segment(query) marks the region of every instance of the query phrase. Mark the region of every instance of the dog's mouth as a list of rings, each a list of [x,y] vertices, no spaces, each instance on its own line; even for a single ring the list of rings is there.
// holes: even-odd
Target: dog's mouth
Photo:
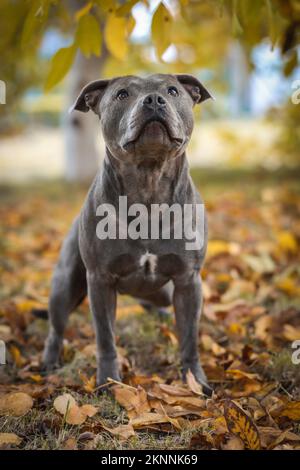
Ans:
[[[133,144],[137,143],[141,138],[143,136],[147,133],[153,137],[153,139],[160,134],[164,133],[172,143],[177,143],[175,144],[180,145],[183,143],[183,139],[179,137],[174,136],[167,122],[159,117],[150,118],[144,122],[132,139],[128,140],[124,145],[125,149]]]

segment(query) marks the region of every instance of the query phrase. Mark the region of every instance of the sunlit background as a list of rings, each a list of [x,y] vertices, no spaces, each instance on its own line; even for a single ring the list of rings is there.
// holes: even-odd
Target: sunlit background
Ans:
[[[299,163],[298,146],[300,141],[299,128],[300,105],[292,104],[293,85],[300,76],[300,69],[293,55],[299,56],[299,46],[293,47],[292,56],[282,54],[280,41],[272,45],[268,34],[259,40],[244,42],[243,31],[234,32],[233,28],[242,28],[240,21],[235,18],[228,20],[223,12],[216,14],[217,2],[182,2],[183,7],[199,4],[201,14],[194,26],[194,42],[198,46],[170,44],[159,59],[151,39],[151,25],[153,14],[160,3],[158,0],[148,2],[132,2],[132,16],[135,22],[129,41],[131,51],[122,62],[102,46],[102,57],[78,58],[66,77],[48,92],[43,91],[50,60],[60,48],[69,46],[73,39],[73,32],[60,24],[50,23],[34,41],[34,55],[20,60],[20,51],[14,51],[12,42],[7,44],[19,65],[5,68],[4,56],[4,74],[0,78],[5,81],[7,92],[6,104],[0,104],[0,178],[4,183],[44,178],[91,179],[96,170],[95,163],[89,166],[88,148],[79,158],[87,170],[82,173],[82,166],[73,162],[69,154],[76,145],[68,133],[66,112],[74,96],[74,76],[80,74],[87,61],[91,64],[89,73],[85,72],[79,77],[82,83],[96,78],[131,73],[144,75],[153,71],[193,73],[204,82],[215,98],[196,110],[196,127],[188,153],[190,165],[200,167],[234,168],[255,166],[273,170],[283,166],[294,166]],[[99,163],[105,150],[96,118],[88,116],[95,137],[88,137],[94,143]],[[67,13],[71,15],[90,2],[64,2]],[[176,18],[181,2],[169,0],[163,3]],[[280,2],[272,2],[275,11]],[[115,2],[97,2],[105,5]],[[5,1],[1,8],[5,12]]]

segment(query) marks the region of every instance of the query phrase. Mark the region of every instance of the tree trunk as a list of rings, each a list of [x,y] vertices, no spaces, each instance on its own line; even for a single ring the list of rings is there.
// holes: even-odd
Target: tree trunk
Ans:
[[[250,97],[249,74],[249,68],[245,52],[240,44],[236,40],[230,44],[228,59],[228,65],[231,89],[230,92],[230,112],[233,118],[237,118],[242,115],[249,114],[250,110]]]
[[[97,138],[99,141],[100,127],[98,118],[93,112],[83,113],[75,111],[71,113],[66,112],[64,119],[65,143],[65,177],[67,181],[90,182],[94,177],[99,167],[101,159],[100,153],[97,147]],[[89,58],[84,57],[81,53],[78,53],[70,74],[68,89],[68,109],[74,102],[82,88],[90,81],[97,79],[101,77],[101,70],[104,59],[104,54],[100,58],[93,56]]]

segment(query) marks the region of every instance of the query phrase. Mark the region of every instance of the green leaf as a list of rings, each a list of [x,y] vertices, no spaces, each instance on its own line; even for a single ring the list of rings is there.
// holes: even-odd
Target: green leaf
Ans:
[[[233,35],[235,36],[239,36],[243,34],[243,29],[240,22],[238,17],[236,13],[233,13],[232,22],[232,27]]]
[[[78,24],[75,36],[75,43],[80,49],[85,56],[88,57],[92,54],[99,56],[101,52],[102,40],[102,36],[99,24],[94,16],[87,14],[79,18]]]
[[[163,3],[160,3],[153,16],[152,21],[151,29],[152,33],[152,40],[157,52],[158,57],[161,57],[166,50],[170,45],[172,41],[173,19],[172,15]]]
[[[45,91],[48,91],[60,82],[65,76],[71,67],[75,58],[75,54],[77,49],[74,44],[68,47],[59,49],[52,59],[50,69],[46,80],[45,87]]]
[[[126,57],[128,52],[128,26],[126,18],[122,17],[119,17],[112,13],[108,15],[108,16],[105,28],[105,39],[107,47],[110,53],[118,59],[123,61]]]

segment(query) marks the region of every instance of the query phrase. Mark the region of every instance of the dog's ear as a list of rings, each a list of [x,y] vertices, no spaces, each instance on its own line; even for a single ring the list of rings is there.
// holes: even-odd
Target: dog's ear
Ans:
[[[74,110],[82,111],[83,112],[87,112],[91,109],[97,114],[99,114],[99,104],[102,97],[110,81],[111,80],[97,80],[91,82],[84,87],[81,91],[75,102],[71,107],[69,111],[70,113]]]
[[[194,104],[202,103],[203,102],[208,99],[213,97],[200,81],[195,77],[191,75],[184,74],[180,74],[175,76],[180,83],[186,90],[188,92],[192,99]]]

